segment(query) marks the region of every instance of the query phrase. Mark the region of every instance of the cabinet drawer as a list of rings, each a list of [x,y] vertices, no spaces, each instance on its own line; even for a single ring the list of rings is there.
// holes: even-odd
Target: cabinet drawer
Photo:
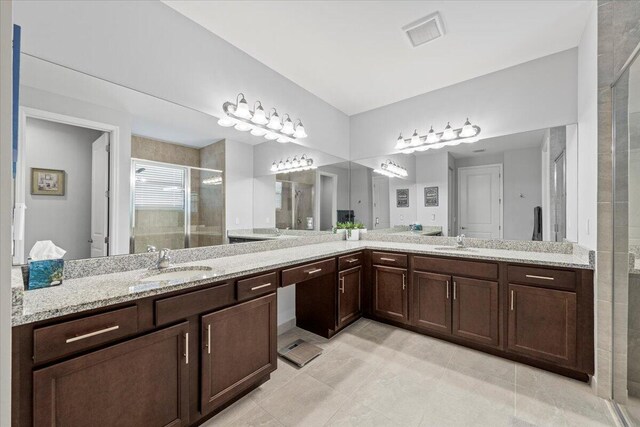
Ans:
[[[572,271],[533,267],[509,265],[507,272],[509,283],[516,283],[529,284],[542,287],[557,288],[569,290],[575,290],[576,286],[576,273]]]
[[[494,263],[479,262],[440,258],[432,257],[414,256],[414,269],[445,274],[478,278],[494,279],[498,279],[498,264]]]
[[[336,270],[336,263],[335,259],[329,259],[288,269],[282,271],[282,282],[281,286],[286,286],[301,282],[330,273],[334,273]]]
[[[407,255],[401,254],[390,253],[380,252],[372,252],[372,260],[373,264],[380,265],[385,265],[397,267],[407,267]]]
[[[239,280],[237,283],[238,300],[240,301],[253,298],[262,295],[276,291],[277,287],[277,276],[275,272],[267,274],[247,279]]]
[[[215,309],[229,305],[235,302],[235,291],[233,283],[225,283],[213,287],[155,301],[155,322],[157,326],[167,324],[178,320],[182,320],[192,315],[211,311]]]
[[[34,362],[39,363],[47,361],[104,344],[119,338],[133,334],[138,331],[138,320],[137,307],[133,306],[58,324],[41,328],[35,329],[33,333],[34,345]]]
[[[339,270],[343,270],[358,266],[363,263],[364,256],[362,252],[351,254],[339,257],[338,260]]]

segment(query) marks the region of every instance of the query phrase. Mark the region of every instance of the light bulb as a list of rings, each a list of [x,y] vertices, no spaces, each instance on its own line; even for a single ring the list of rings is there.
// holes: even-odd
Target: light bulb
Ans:
[[[297,157],[298,156],[294,156],[294,159],[293,157],[292,163],[293,167],[298,167],[300,166],[300,162]]]
[[[270,170],[273,172],[277,171],[278,170],[278,166],[276,162],[273,162],[273,163]]]
[[[274,130],[278,130],[282,129],[282,124],[278,115],[276,111],[274,109],[274,111],[271,115],[268,122],[267,127]]]
[[[239,117],[247,119],[250,119],[252,115],[249,109],[246,99],[245,99],[243,94],[239,94],[240,99],[239,100],[236,107],[234,114]]]
[[[404,148],[405,144],[405,141],[401,133],[397,139],[396,145],[395,147],[396,149],[400,149]]]
[[[301,121],[300,122],[295,128],[295,131],[293,135],[296,138],[305,138],[308,136],[305,131],[305,129]]]
[[[278,170],[282,170],[286,167],[285,166],[282,160],[278,163]]]
[[[226,127],[230,127],[235,125],[237,121],[232,118],[227,116],[228,117],[223,117],[218,120],[218,124],[221,126]]]
[[[440,139],[433,129],[432,125],[427,135],[426,142],[432,144],[430,143],[435,143],[439,141]]]
[[[264,136],[267,132],[267,131],[261,128],[255,127],[251,130],[251,134],[255,136]]]
[[[252,129],[252,126],[246,123],[242,122],[238,122],[234,127],[236,130],[243,131],[248,131]]]
[[[279,138],[280,136],[277,134],[272,132],[268,132],[263,136],[268,140],[275,140]]]
[[[269,120],[266,117],[266,115],[262,106],[259,100],[257,103],[259,104],[254,110],[253,116],[251,120],[254,123],[262,125],[267,124]]]
[[[462,137],[470,137],[475,136],[476,131],[475,130],[469,121],[468,117],[467,119],[463,126],[459,136]]]
[[[293,123],[289,117],[287,115],[287,119],[284,121],[282,129],[282,132],[288,135],[293,135],[294,131],[294,128]]]
[[[450,140],[454,138],[455,138],[455,133],[448,122],[443,132],[442,139],[446,140]]]
[[[292,166],[291,160],[288,157],[287,160],[285,162],[285,168],[290,169]]]
[[[420,138],[417,132],[417,129],[415,129],[413,134],[411,138],[411,144],[412,146],[416,146],[420,145]]]

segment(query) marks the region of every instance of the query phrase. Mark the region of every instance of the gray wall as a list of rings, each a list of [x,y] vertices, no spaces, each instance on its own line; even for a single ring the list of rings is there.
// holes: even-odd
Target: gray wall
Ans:
[[[520,150],[513,150],[504,152],[504,164],[503,168],[504,178],[504,238],[511,240],[531,240],[534,222],[533,212],[535,207],[541,205],[542,191],[540,184],[541,178],[540,149],[536,147]]]
[[[26,133],[26,171],[27,176],[25,230],[25,258],[37,240],[52,240],[54,244],[66,250],[65,259],[78,259],[90,257],[90,245],[88,241],[91,236],[91,157],[92,143],[101,135],[99,131],[36,119],[28,117]],[[59,169],[66,171],[66,196],[47,196],[31,195],[31,183],[30,170],[34,168]]]

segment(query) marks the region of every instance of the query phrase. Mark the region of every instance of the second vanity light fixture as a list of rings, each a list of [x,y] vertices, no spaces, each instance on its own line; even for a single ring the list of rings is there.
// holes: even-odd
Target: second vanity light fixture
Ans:
[[[297,138],[306,138],[307,136],[305,129],[300,119],[293,122],[288,114],[284,114],[282,122],[275,108],[272,108],[268,117],[260,101],[255,102],[253,110],[250,110],[243,93],[239,93],[236,99],[236,103],[226,102],[223,105],[223,109],[227,116],[219,119],[218,124],[224,127],[229,127],[233,126],[236,130],[243,131],[250,131],[253,136],[263,136],[268,140],[275,140],[280,143],[295,142]]]
[[[431,127],[427,134],[420,136],[416,129],[410,139],[406,139],[400,134],[395,145],[395,149],[403,153],[408,154],[418,151],[423,151],[457,145],[463,143],[473,143],[479,140],[478,136],[481,130],[479,126],[471,124],[468,118],[461,128],[453,129],[449,122],[442,132],[437,132]]]
[[[273,162],[271,169],[272,172],[277,172],[284,173],[309,170],[318,168],[313,164],[313,159],[309,158],[305,155],[302,155],[299,160],[295,155],[292,161],[289,157],[286,161],[280,161],[279,163]]]
[[[385,161],[387,162],[382,163],[380,169],[374,169],[374,172],[386,176],[393,178],[396,177],[404,178],[408,176],[407,170],[403,167],[398,165],[390,160]]]

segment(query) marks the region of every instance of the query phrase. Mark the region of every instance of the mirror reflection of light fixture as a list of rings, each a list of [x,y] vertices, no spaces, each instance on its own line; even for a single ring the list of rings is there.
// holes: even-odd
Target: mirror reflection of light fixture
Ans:
[[[448,146],[452,146],[464,143],[472,143],[479,140],[478,136],[481,130],[479,126],[472,124],[468,118],[460,129],[454,129],[449,122],[442,132],[435,132],[432,126],[425,136],[419,136],[415,130],[411,139],[404,139],[401,134],[395,145],[395,149],[402,153],[409,154],[418,151],[425,151],[431,149],[438,149]]]
[[[373,169],[376,173],[393,178],[397,177],[404,178],[408,176],[407,170],[403,167],[395,163],[390,160],[386,160],[388,161],[382,163],[380,169]]]
[[[318,168],[314,164],[313,159],[309,158],[305,155],[301,155],[300,159],[294,156],[292,161],[290,157],[283,161],[281,159],[279,163],[273,162],[270,170],[273,172],[292,172],[309,170]]]
[[[218,124],[224,127],[229,127],[234,126],[235,129],[241,131],[250,131],[253,136],[263,136],[269,140],[277,140],[281,143],[295,142],[297,138],[305,138],[308,136],[300,118],[294,122],[288,114],[284,114],[284,122],[281,121],[276,109],[272,107],[270,116],[267,116],[260,101],[255,102],[253,111],[250,110],[244,94],[240,93],[236,98],[236,103],[226,102],[223,105],[223,109],[226,115],[218,120]]]
[[[222,183],[222,177],[220,176],[215,176],[217,177],[213,177],[207,178],[202,180],[202,184],[205,185],[221,185]]]

